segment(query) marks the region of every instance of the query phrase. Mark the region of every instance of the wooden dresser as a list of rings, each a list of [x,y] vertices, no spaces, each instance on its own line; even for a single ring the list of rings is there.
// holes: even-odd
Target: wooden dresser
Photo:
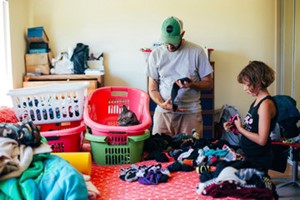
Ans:
[[[215,122],[215,105],[214,107],[215,101],[215,94],[214,96],[215,90],[213,85],[213,88],[209,90],[202,90],[201,93],[201,97],[200,97],[202,109],[203,125],[203,138],[208,139],[214,138],[215,136],[214,130]],[[215,69],[215,63],[214,61],[210,61],[211,66]],[[213,74],[213,83],[214,81],[214,72]]]
[[[88,81],[90,84],[88,88],[88,94],[92,91],[100,87],[104,87],[104,75],[79,75],[75,74],[77,75],[51,75],[31,76],[24,76],[23,83],[23,87],[31,87],[49,84],[53,84],[71,82],[77,82]]]

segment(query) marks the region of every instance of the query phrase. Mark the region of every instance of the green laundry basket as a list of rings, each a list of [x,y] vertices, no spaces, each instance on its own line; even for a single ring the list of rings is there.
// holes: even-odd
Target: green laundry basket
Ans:
[[[132,164],[140,161],[143,153],[144,141],[150,137],[150,133],[147,129],[144,134],[136,136],[126,136],[127,144],[124,144],[123,138],[119,145],[118,143],[110,144],[108,142],[109,140],[107,136],[102,136],[94,135],[87,133],[85,134],[85,138],[90,141],[92,153],[93,158],[94,162],[100,165],[111,165],[128,164]],[[113,133],[110,137],[114,137]]]

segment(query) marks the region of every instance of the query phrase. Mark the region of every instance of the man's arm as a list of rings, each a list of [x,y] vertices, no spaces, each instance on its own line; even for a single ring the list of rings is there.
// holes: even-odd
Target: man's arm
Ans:
[[[162,108],[168,110],[172,110],[172,104],[170,103],[171,101],[171,97],[166,101],[162,98],[159,92],[158,86],[158,82],[157,81],[150,77],[148,77],[148,91],[151,98],[154,102]]]
[[[213,87],[213,80],[211,76],[211,74],[209,74],[201,79],[201,81],[196,82],[192,82],[184,81],[183,83],[179,80],[176,81],[177,85],[181,88],[190,88],[198,91],[202,90],[206,90],[214,88]]]
[[[191,82],[190,87],[191,88],[199,91],[202,90],[208,90],[213,88],[213,80],[211,74],[210,74],[206,76],[201,79],[201,81],[197,82]]]

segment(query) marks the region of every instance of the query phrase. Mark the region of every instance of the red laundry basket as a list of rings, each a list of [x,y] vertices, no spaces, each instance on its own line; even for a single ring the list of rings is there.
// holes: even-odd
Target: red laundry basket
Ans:
[[[79,152],[81,149],[84,137],[83,137],[86,130],[86,127],[83,121],[83,120],[79,121],[65,122],[58,123],[54,123],[38,125],[40,126],[40,134],[46,138],[48,142],[48,143],[51,147],[53,152]]]
[[[152,121],[150,114],[149,105],[149,95],[145,92],[139,89],[127,87],[118,86],[114,86],[110,87],[104,87],[94,90],[88,97],[87,101],[85,102],[84,119],[85,124],[91,128],[92,134],[100,136],[108,136],[113,138],[113,134],[121,135],[125,138],[129,136],[143,135],[146,130],[150,128]],[[117,121],[118,117],[122,110],[123,105],[135,113],[140,124],[136,125],[128,126],[119,126]]]

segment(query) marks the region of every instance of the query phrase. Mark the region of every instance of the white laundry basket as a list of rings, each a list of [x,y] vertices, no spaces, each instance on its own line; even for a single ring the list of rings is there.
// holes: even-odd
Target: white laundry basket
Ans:
[[[86,90],[89,85],[89,82],[77,82],[75,83],[51,84],[42,86],[38,86],[29,88],[22,88],[11,90],[7,94],[11,96],[13,102],[13,106],[17,117],[19,121],[23,121],[26,119],[32,120],[34,124],[44,124],[61,122],[83,120],[84,102],[86,94]]]

